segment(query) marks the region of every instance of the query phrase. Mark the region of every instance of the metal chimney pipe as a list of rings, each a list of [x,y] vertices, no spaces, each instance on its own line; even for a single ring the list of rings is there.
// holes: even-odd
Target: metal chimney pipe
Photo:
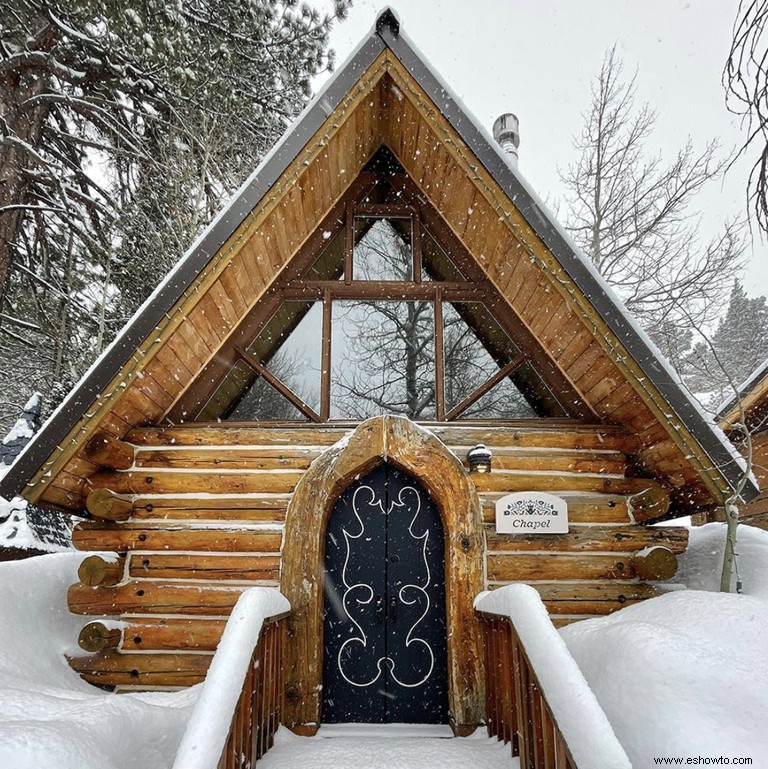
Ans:
[[[492,132],[494,138],[504,152],[510,156],[510,164],[517,169],[518,159],[518,148],[520,143],[519,126],[519,121],[516,115],[509,113],[503,114],[494,122]]]

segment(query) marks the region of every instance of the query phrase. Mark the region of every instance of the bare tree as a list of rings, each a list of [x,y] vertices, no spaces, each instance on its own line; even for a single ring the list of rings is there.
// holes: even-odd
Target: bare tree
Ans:
[[[413,419],[434,418],[435,389],[434,374],[434,316],[432,303],[425,301],[344,301],[335,303],[336,340],[344,340],[343,361],[334,384],[332,403],[345,417],[362,418],[381,413],[398,413]],[[355,276],[359,279],[407,281],[412,279],[412,256],[410,230],[400,231],[390,220],[381,219],[364,223],[354,250]]]
[[[726,295],[742,260],[742,226],[727,222],[719,235],[703,245],[697,234],[698,224],[689,207],[700,188],[723,173],[727,162],[718,156],[716,140],[697,152],[689,141],[667,164],[657,155],[649,155],[647,147],[657,117],[648,105],[637,105],[635,78],[623,79],[623,65],[613,48],[606,53],[600,72],[593,83],[591,103],[584,116],[584,128],[573,144],[579,158],[560,175],[568,192],[566,226],[609,284],[670,357],[674,357],[676,341],[685,337],[689,316],[703,322],[712,305]]]
[[[762,229],[768,233],[768,35],[765,30],[768,23],[768,0],[741,0],[734,25],[732,43],[723,74],[723,83],[726,90],[726,102],[730,111],[745,118],[747,134],[740,154],[747,152],[749,148],[756,145],[759,151],[749,176],[747,197]]]

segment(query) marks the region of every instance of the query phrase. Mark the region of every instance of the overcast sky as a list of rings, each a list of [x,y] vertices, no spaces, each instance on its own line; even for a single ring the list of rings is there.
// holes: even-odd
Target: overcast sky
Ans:
[[[720,78],[729,47],[738,0],[487,0],[404,0],[393,6],[407,35],[480,122],[490,129],[495,118],[503,112],[515,112],[521,123],[520,170],[540,196],[553,203],[561,197],[557,168],[566,167],[573,157],[572,139],[581,129],[583,112],[589,102],[591,80],[599,70],[605,51],[616,43],[629,77],[637,70],[638,101],[646,101],[659,113],[652,149],[671,160],[690,135],[696,148],[717,136],[727,151],[739,145],[742,133],[739,120],[727,112]],[[740,162],[698,202],[704,216],[702,228],[711,236],[724,218],[742,215],[746,207],[745,188],[749,162]],[[334,28],[331,40],[341,63],[372,27],[379,11],[386,5],[380,0],[355,0],[348,20]],[[768,246],[758,242],[744,283],[751,295],[768,293]]]

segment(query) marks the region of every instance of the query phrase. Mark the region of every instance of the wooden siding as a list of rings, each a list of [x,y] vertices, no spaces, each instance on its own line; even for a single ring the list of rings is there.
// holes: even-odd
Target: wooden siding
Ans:
[[[286,510],[294,487],[311,462],[351,431],[347,428],[315,426],[301,428],[193,425],[167,428],[139,428],[126,437],[136,447],[133,467],[122,471],[101,470],[92,476],[84,492],[106,487],[129,495],[133,514],[126,522],[93,521],[75,527],[74,542],[80,550],[118,552],[118,584],[74,584],[69,591],[69,610],[88,618],[117,617],[125,622],[119,647],[73,661],[74,667],[93,683],[138,687],[179,686],[201,679],[228,615],[242,590],[253,584],[279,586]],[[625,476],[627,451],[635,441],[617,427],[589,427],[558,421],[503,427],[477,427],[433,424],[428,427],[464,463],[467,449],[482,441],[494,452],[494,469],[490,475],[471,475],[481,500],[486,585],[492,588],[518,580],[533,583],[560,624],[610,612],[658,593],[661,589],[635,578],[632,554],[658,544],[680,554],[685,548],[688,533],[679,527],[649,528],[636,524],[647,512],[644,507],[668,505],[668,496],[656,480]],[[495,533],[495,501],[506,492],[522,489],[553,490],[568,500],[571,530],[563,536],[504,535]],[[173,667],[166,653],[179,651],[183,666]]]

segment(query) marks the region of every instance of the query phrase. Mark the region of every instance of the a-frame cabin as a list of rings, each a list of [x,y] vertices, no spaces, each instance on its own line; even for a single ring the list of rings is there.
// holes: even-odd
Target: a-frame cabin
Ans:
[[[88,559],[69,595],[69,610],[85,617],[122,619],[119,630],[92,623],[83,635],[86,645],[103,651],[72,661],[86,679],[97,684],[132,688],[183,687],[203,679],[228,614],[244,586],[278,585],[292,606],[285,652],[285,722],[301,732],[333,720],[443,721],[466,734],[484,719],[483,645],[472,601],[484,589],[518,581],[532,583],[559,624],[608,613],[659,593],[686,544],[685,528],[647,526],[650,522],[718,507],[730,494],[744,472],[731,446],[696,410],[673,374],[490,137],[474,121],[400,30],[395,14],[385,10],[372,31],[29,445],[0,487],[53,510],[94,516],[73,533],[78,549],[118,552],[118,560]],[[561,534],[497,533],[493,506],[503,494],[549,491],[567,503],[569,531]],[[348,660],[350,623],[335,625],[353,588],[366,638],[407,655]],[[470,472],[465,455],[477,443],[492,450],[491,472]],[[365,694],[378,666],[388,685]],[[418,624],[432,635],[414,640]]]

